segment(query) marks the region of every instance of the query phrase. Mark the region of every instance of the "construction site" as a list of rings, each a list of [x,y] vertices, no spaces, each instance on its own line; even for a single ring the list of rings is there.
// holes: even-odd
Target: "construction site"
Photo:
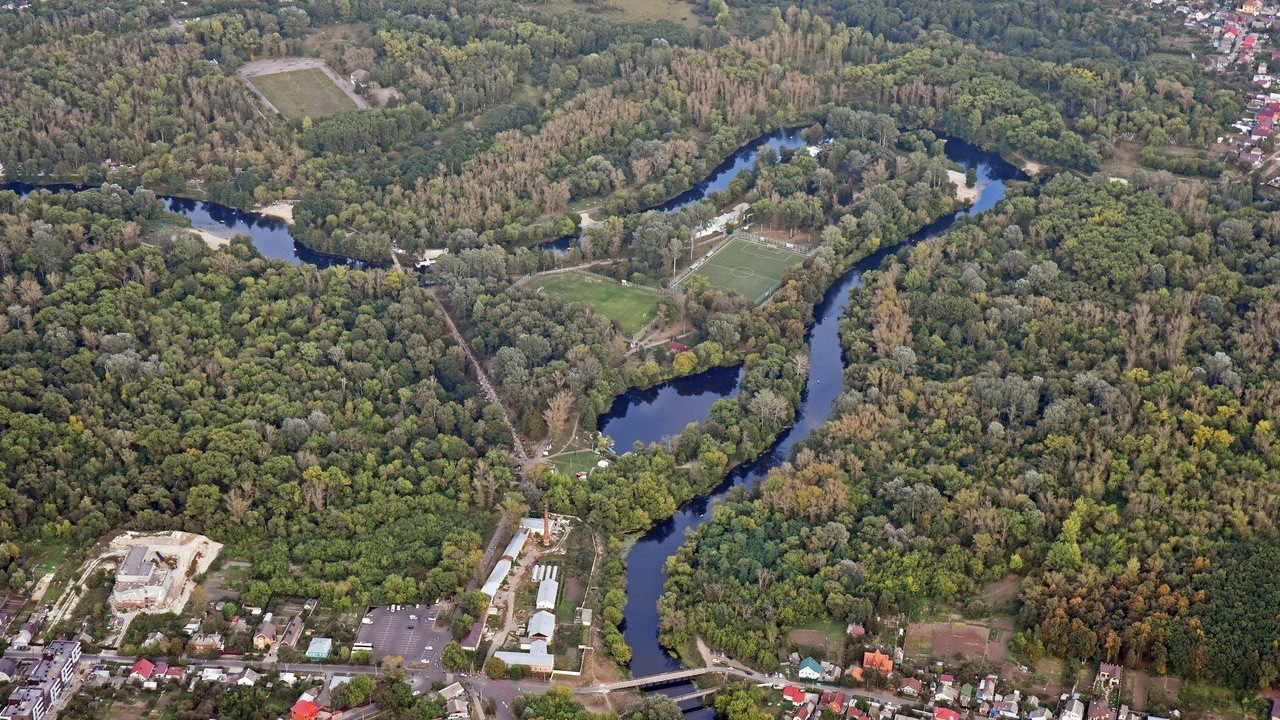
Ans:
[[[121,636],[136,613],[160,614],[181,612],[188,600],[195,583],[194,578],[207,571],[223,546],[202,535],[183,532],[171,532],[160,534],[127,533],[112,540],[106,552],[89,565],[100,563],[104,566],[116,565],[115,585],[111,597],[111,606],[117,617],[117,623],[113,625],[113,640]]]

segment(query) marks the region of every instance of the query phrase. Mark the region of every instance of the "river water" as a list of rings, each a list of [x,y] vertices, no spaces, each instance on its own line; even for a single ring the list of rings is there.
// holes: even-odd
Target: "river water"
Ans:
[[[322,267],[345,265],[353,267],[367,267],[369,264],[349,258],[318,253],[310,250],[293,239],[285,222],[280,219],[234,208],[216,203],[162,195],[157,195],[168,211],[186,217],[194,228],[210,231],[220,236],[246,235],[251,238],[256,249],[264,258],[284,260],[295,265],[303,262]],[[86,185],[66,184],[34,185],[20,182],[0,183],[0,190],[11,190],[23,198],[39,188],[59,192],[73,192],[87,189]]]
[[[718,488],[681,508],[674,516],[652,528],[632,547],[627,559],[627,605],[625,609],[624,638],[634,651],[630,669],[635,677],[680,669],[681,663],[663,649],[658,640],[659,618],[657,604],[666,580],[665,561],[679,548],[688,532],[705,522],[709,505],[737,486],[754,486],[774,467],[790,458],[792,448],[830,418],[833,401],[842,390],[843,360],[838,334],[839,322],[850,300],[850,290],[860,286],[863,272],[877,268],[885,258],[902,246],[882,249],[860,262],[834,283],[815,310],[815,322],[809,331],[810,373],[794,425],[779,436],[773,447],[756,460],[739,466]],[[645,390],[628,392],[618,398],[608,414],[602,415],[600,429],[617,440],[618,451],[630,450],[632,443],[659,441],[679,433],[690,422],[704,419],[713,401],[737,395],[740,370],[720,368]],[[976,202],[965,210],[940,219],[911,235],[905,244],[913,244],[938,236],[959,219],[986,211],[1004,197],[1006,181],[1020,177],[1020,171],[996,155],[954,138],[946,143],[946,156],[966,168],[975,167],[982,193]]]
[[[666,212],[680,210],[705,198],[714,193],[724,191],[741,172],[752,170],[762,149],[767,147],[778,153],[785,149],[794,150],[807,145],[801,136],[802,126],[776,130],[762,135],[738,149],[713,170],[705,179],[686,191],[664,202],[641,211],[657,210]],[[566,236],[535,246],[541,250],[563,256],[578,242],[575,236]]]

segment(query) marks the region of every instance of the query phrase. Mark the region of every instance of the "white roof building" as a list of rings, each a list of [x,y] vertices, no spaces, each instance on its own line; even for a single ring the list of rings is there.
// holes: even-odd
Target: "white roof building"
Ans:
[[[551,672],[554,668],[554,656],[548,652],[547,642],[542,640],[535,640],[530,645],[529,652],[499,651],[494,655],[508,665],[517,665],[527,667],[538,672]]]
[[[529,531],[523,528],[517,531],[504,551],[502,557],[513,561],[517,559],[525,543],[529,536]]]
[[[559,584],[557,580],[548,578],[541,581],[537,592],[536,607],[540,610],[553,610],[558,596]]]
[[[498,561],[493,570],[484,584],[481,589],[482,593],[491,599],[495,596],[507,574],[509,573],[512,564],[510,560],[504,558]]]
[[[555,615],[550,612],[543,610],[534,614],[529,620],[527,637],[530,639],[530,645],[538,640],[544,640],[549,642],[553,639],[554,635],[556,620]]]

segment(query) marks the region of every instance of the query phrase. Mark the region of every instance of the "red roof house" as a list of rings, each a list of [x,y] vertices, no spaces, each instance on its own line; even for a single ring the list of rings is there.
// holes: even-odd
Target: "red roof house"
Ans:
[[[891,659],[888,655],[882,653],[878,651],[865,652],[863,659],[863,667],[869,669],[873,669],[887,675],[893,672],[893,663]]]
[[[130,678],[135,677],[144,681],[150,679],[154,671],[154,664],[150,661],[146,659],[139,659],[132,667]]]
[[[787,686],[783,691],[783,697],[794,704],[798,705],[804,702],[805,694],[803,690],[796,686]]]
[[[940,707],[935,709],[933,717],[933,720],[961,720],[961,714],[956,710]]]
[[[298,700],[290,709],[291,720],[315,720],[318,714],[318,708],[315,702],[311,700]]]

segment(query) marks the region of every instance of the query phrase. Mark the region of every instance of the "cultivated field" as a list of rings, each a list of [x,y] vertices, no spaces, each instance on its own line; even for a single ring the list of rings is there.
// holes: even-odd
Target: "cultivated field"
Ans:
[[[765,245],[741,238],[733,238],[719,250],[707,258],[694,273],[707,279],[713,287],[738,291],[749,300],[756,304],[763,302],[778,284],[784,271],[802,261],[806,255],[801,252]]]
[[[640,330],[656,316],[660,298],[659,293],[646,288],[627,286],[584,272],[570,272],[542,277],[533,282],[542,291],[557,295],[571,302],[581,302],[591,307],[598,313],[619,323],[624,333],[631,334]]]

